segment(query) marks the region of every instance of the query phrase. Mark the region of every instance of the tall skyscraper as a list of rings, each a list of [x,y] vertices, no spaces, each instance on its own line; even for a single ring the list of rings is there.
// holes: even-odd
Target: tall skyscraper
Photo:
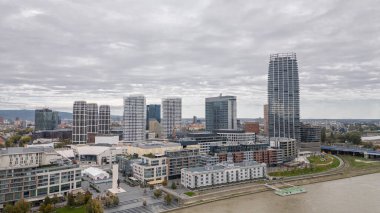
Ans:
[[[111,121],[110,116],[110,106],[108,105],[100,105],[99,108],[99,116],[98,129],[98,133],[101,134],[110,134],[110,125]]]
[[[36,109],[35,112],[35,129],[36,131],[41,130],[53,130],[57,128],[60,121],[59,117],[58,112],[52,110],[47,108],[43,108],[45,109]]]
[[[75,101],[73,105],[73,114],[72,135],[72,143],[77,144],[83,144],[87,143],[87,105],[85,101]]]
[[[162,128],[164,137],[172,137],[175,130],[180,128],[182,119],[182,99],[180,98],[164,98],[166,99],[162,99],[162,110],[163,114],[162,119]]]
[[[297,59],[295,53],[280,53],[270,55],[270,60],[268,74],[268,111],[269,137],[282,137],[295,139],[300,143],[300,113],[299,90],[299,83]]]
[[[264,134],[265,136],[269,136],[269,125],[268,110],[268,104],[265,104],[264,107]]]
[[[98,131],[98,105],[95,103],[88,103],[87,106],[87,128],[88,126],[87,132],[90,133],[95,133],[95,135]]]
[[[124,98],[124,102],[123,125],[123,139],[126,141],[145,141],[146,117],[146,101],[144,96],[129,96]]]
[[[205,102],[206,131],[212,131],[218,129],[237,129],[237,113],[236,96],[224,96],[223,97],[221,93],[219,97],[214,97],[206,98]]]
[[[161,122],[161,105],[155,104],[149,104],[151,105],[147,105],[147,117],[146,121],[147,129],[149,129],[149,121],[153,119],[158,120],[156,121]]]

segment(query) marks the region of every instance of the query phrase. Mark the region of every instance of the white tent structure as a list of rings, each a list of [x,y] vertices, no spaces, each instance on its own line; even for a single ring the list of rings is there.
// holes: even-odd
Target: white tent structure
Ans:
[[[101,169],[93,167],[89,167],[89,168],[83,170],[82,172],[82,176],[86,176],[92,180],[94,182],[100,182],[107,181],[111,181],[110,176],[111,175]]]

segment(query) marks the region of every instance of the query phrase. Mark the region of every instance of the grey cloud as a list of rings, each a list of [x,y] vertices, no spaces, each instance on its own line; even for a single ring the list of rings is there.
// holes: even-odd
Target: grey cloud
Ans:
[[[284,1],[280,4],[275,1],[214,1],[210,0],[188,1],[43,1],[0,1],[0,108],[31,108],[45,106],[70,111],[73,101],[81,99],[102,103],[111,103],[113,112],[120,113],[123,95],[134,93],[146,94],[149,103],[159,103],[162,97],[178,95],[183,97],[183,117],[204,116],[204,97],[222,94],[238,95],[238,117],[262,117],[262,106],[266,101],[266,79],[270,53],[293,51],[297,53],[299,62],[301,94],[301,115],[306,118],[320,117],[335,118],[339,109],[347,102],[354,117],[380,118],[380,112],[375,112],[380,100],[376,94],[380,94],[380,66],[379,62],[380,46],[380,4],[375,0],[356,1],[352,0]],[[314,105],[324,101],[328,102],[329,111]],[[366,115],[362,105],[368,103],[371,113]],[[339,117],[351,117],[340,113]]]

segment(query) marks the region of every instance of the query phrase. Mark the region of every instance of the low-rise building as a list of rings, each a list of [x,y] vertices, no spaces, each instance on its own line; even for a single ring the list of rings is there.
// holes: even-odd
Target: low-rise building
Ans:
[[[127,149],[127,154],[132,155],[136,155],[141,156],[149,154],[161,155],[165,155],[165,151],[174,151],[181,150],[182,148],[181,144],[178,143],[168,142],[150,141],[152,142],[145,141],[147,142],[126,143]]]
[[[43,200],[47,196],[51,196],[55,195],[60,196],[65,196],[67,193],[81,188],[81,170],[78,165],[74,165],[69,161],[63,158],[50,147],[26,148],[17,147],[0,150],[0,208],[2,208],[4,203],[15,202],[23,198],[30,202],[39,201]]]
[[[298,150],[297,143],[296,139],[284,138],[275,137],[271,137],[270,140],[270,146],[273,148],[282,149],[283,151],[283,158],[285,162],[294,160],[297,156],[298,154]]]
[[[111,182],[110,174],[109,174],[103,170],[99,168],[94,167],[90,167],[85,169],[82,171],[82,176],[89,178],[89,181],[93,183],[100,183],[107,182]]]
[[[184,168],[188,168],[197,167],[201,166],[200,162],[200,158],[201,156],[199,153],[199,149],[183,149],[185,150],[171,151],[166,151],[165,154],[166,158],[167,156],[168,170],[168,175],[169,179],[179,178],[181,175],[181,169]]]
[[[209,166],[190,168],[185,168],[181,170],[181,183],[185,188],[193,189],[211,186],[222,184],[225,184],[242,181],[252,180],[264,178],[266,177],[266,164],[260,164],[254,161],[246,161],[248,162],[236,163],[237,164],[230,163],[226,163],[213,166]]]
[[[133,177],[145,183],[152,184],[162,183],[165,180],[167,180],[168,174],[167,158],[161,156],[150,154],[141,157],[141,161],[133,163],[132,165],[133,171]]]

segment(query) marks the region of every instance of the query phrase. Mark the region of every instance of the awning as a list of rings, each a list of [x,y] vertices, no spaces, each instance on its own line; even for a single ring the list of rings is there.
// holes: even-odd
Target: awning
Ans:
[[[165,181],[163,180],[155,180],[153,181],[149,181],[148,184],[151,185],[161,184]]]

